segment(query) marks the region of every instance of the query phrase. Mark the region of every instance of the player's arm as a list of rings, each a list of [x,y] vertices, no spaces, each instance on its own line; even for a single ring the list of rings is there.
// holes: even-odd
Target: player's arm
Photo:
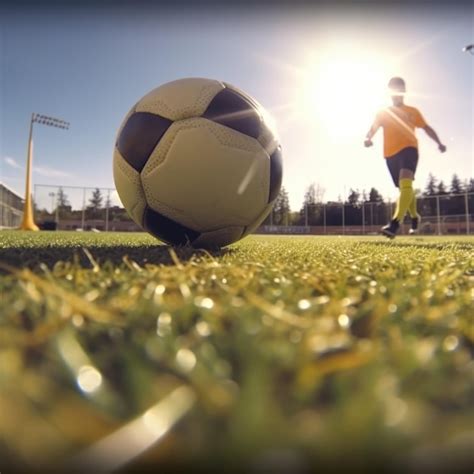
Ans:
[[[380,126],[378,119],[376,118],[366,135],[366,140],[365,138],[364,145],[365,147],[369,147],[373,145],[372,139],[375,134]]]
[[[429,126],[421,113],[418,109],[414,109],[415,115],[415,126],[420,127],[418,128],[423,128],[426,133],[431,139],[437,143],[439,151],[443,153],[446,151],[446,147],[440,140],[437,134],[433,128]]]
[[[438,148],[443,154],[446,150],[446,147],[440,140],[437,134],[433,128],[427,124],[423,127],[423,128],[427,135],[434,141],[438,144]]]

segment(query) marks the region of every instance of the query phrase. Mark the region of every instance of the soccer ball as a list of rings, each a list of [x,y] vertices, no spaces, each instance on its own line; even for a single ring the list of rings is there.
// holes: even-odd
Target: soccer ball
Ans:
[[[191,245],[195,247],[222,247],[238,240],[255,230],[270,212],[281,186],[282,176],[282,159],[281,148],[271,123],[271,118],[259,103],[248,95],[232,85],[215,80],[199,78],[187,78],[164,84],[147,94],[130,110],[119,129],[116,141],[113,163],[115,185],[122,203],[134,221],[152,235],[171,245]]]

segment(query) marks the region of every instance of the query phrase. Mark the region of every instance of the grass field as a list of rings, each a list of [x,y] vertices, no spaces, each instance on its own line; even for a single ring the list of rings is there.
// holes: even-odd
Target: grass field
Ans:
[[[219,465],[221,472],[322,472],[343,468],[350,472],[472,472],[474,437],[474,331],[473,324],[474,238],[421,237],[386,240],[376,237],[251,237],[218,253],[164,247],[145,234],[28,233],[0,232],[0,471],[44,469],[53,466],[68,472],[71,465],[78,464],[83,472],[98,472],[91,464],[141,471],[147,468],[208,470]],[[131,459],[157,439],[151,448]]]

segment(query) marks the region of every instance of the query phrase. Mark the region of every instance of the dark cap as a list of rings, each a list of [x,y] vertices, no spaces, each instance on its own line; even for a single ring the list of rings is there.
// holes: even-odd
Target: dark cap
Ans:
[[[388,83],[388,88],[389,88],[391,92],[405,93],[406,92],[406,88],[405,81],[400,77],[392,77]]]

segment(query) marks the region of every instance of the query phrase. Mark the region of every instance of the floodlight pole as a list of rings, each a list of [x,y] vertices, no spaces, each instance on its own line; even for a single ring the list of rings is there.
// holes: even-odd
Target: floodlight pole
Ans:
[[[21,230],[37,231],[39,230],[38,226],[34,223],[33,207],[31,191],[32,158],[33,156],[33,126],[34,122],[58,128],[68,129],[70,124],[67,122],[51,117],[38,114],[32,113],[30,121],[30,125],[28,145],[28,151],[26,171],[25,198],[22,222],[20,226]]]
[[[19,229],[23,230],[38,231],[39,229],[37,225],[35,224],[33,214],[33,209],[31,193],[31,179],[32,157],[32,149],[33,145],[32,140],[34,117],[34,112],[31,117],[29,134],[26,173],[25,196],[24,208],[22,222]]]

